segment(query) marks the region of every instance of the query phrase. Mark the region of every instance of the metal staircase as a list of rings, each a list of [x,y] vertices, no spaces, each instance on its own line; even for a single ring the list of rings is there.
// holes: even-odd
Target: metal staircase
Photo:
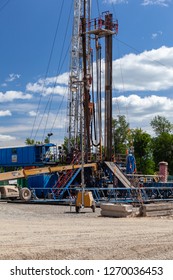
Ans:
[[[105,163],[112,172],[121,182],[125,188],[134,188],[134,187],[128,179],[115,163],[111,162],[105,162]]]
[[[64,171],[59,177],[57,182],[52,188],[52,192],[54,200],[55,199],[62,199],[66,191],[67,191],[70,197],[70,186],[73,182],[81,170],[81,167],[80,167],[76,169],[72,169]],[[76,154],[71,163],[71,165],[73,165],[80,162],[81,158],[81,153],[77,153],[79,154]]]

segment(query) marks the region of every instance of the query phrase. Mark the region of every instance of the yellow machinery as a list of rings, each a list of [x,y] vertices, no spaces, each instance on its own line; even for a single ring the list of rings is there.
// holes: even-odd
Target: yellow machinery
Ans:
[[[87,208],[91,208],[93,212],[95,212],[95,208],[96,208],[95,202],[91,191],[86,191],[82,190],[84,191],[79,191],[77,194],[75,208],[76,208],[76,212],[79,213],[79,212],[82,207]]]
[[[64,171],[77,169],[82,167],[82,165],[80,164],[71,164],[73,165],[57,166],[50,166],[38,168],[24,169],[19,170],[0,173],[0,181],[4,181],[17,179],[22,178],[27,178],[28,176],[32,176],[36,175],[52,173],[57,172],[62,172]],[[95,172],[97,169],[97,164],[95,163],[87,163],[89,164],[84,164],[83,167],[91,167]]]

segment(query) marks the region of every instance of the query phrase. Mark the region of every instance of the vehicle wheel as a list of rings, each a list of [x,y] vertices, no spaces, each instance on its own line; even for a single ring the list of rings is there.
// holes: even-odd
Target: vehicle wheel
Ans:
[[[25,201],[29,201],[31,198],[31,191],[27,188],[22,188],[20,191],[20,196],[21,200]]]
[[[80,209],[80,207],[78,206],[74,207],[76,208],[76,213],[79,213]]]

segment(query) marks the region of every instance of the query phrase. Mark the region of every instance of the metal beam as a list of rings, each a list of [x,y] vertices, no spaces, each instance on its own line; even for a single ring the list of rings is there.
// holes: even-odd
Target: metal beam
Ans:
[[[109,161],[111,160],[112,154],[112,34],[105,36],[105,159]],[[112,14],[108,14],[106,15],[105,16],[105,28],[109,30],[113,29],[112,28]]]

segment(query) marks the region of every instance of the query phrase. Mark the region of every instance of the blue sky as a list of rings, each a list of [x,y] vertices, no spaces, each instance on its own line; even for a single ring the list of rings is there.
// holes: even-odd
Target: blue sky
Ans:
[[[73,0],[0,0],[0,120],[0,146],[23,145],[27,137],[31,137],[38,141],[42,141],[49,131],[53,132],[52,142],[60,144],[67,132],[68,120],[67,114],[68,84],[68,75],[70,68],[70,47],[73,18]],[[126,116],[131,128],[141,127],[145,131],[152,133],[149,123],[155,115],[163,115],[173,123],[173,27],[173,0],[92,0],[92,18],[98,17],[99,13],[110,10],[119,22],[119,34],[113,38],[113,118],[122,113]]]

